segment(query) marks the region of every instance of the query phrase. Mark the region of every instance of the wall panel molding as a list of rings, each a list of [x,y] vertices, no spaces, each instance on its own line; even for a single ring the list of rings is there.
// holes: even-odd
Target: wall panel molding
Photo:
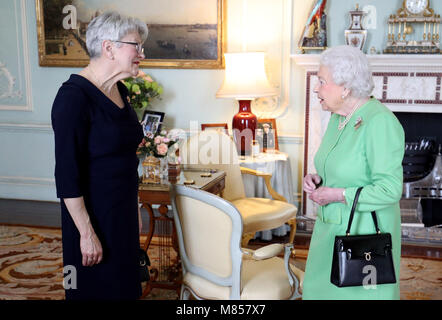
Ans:
[[[55,179],[53,178],[30,177],[13,176],[0,176],[0,184],[4,184],[23,185],[34,185],[51,186],[55,186]]]
[[[25,98],[26,102],[25,105],[14,105],[0,104],[0,110],[17,111],[33,111],[31,77],[29,53],[28,38],[28,29],[26,9],[26,0],[14,0],[16,29],[16,40],[17,72],[17,76],[19,87],[19,92],[26,95]],[[5,74],[5,78],[10,78],[10,81],[15,81],[14,76],[10,74],[7,66],[0,61],[0,67]],[[19,31],[19,21],[21,21],[21,34]],[[17,6],[20,6],[20,12],[18,12]],[[21,40],[22,46],[19,45]],[[19,50],[21,46],[23,50]]]
[[[53,134],[53,130],[51,125],[49,124],[24,123],[0,123],[0,132],[4,131],[9,132],[41,132],[46,133]]]

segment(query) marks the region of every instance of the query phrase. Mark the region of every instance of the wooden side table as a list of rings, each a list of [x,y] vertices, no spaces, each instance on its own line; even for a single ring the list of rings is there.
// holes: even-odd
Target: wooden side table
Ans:
[[[208,174],[208,170],[183,170],[178,178],[175,182],[164,181],[160,184],[139,184],[139,201],[146,210],[149,216],[149,227],[146,241],[142,247],[146,252],[151,244],[156,225],[160,233],[159,238],[159,269],[151,268],[151,278],[147,283],[142,295],[142,299],[149,294],[153,288],[159,288],[176,290],[179,296],[181,283],[181,265],[175,227],[172,217],[168,216],[168,205],[171,205],[169,188],[171,183],[183,185],[185,181],[195,181],[190,187],[197,188],[215,194],[221,194],[225,187],[225,172],[212,170],[210,177],[204,176]],[[159,205],[159,216],[155,217],[152,206]],[[171,249],[175,250],[177,258],[171,259],[170,252],[166,252]]]

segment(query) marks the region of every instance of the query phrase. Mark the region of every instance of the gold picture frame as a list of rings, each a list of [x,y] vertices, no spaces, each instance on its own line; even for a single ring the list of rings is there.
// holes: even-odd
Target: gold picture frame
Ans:
[[[229,135],[228,130],[228,124],[226,123],[202,123],[201,126],[201,130],[203,131],[207,129],[208,130],[212,130],[224,132],[225,134]]]
[[[278,139],[276,123],[276,118],[264,118],[262,119],[258,119],[258,122],[256,131],[255,138],[260,145],[263,152],[271,152],[277,150],[279,150]]]
[[[144,45],[147,56],[140,64],[141,68],[205,69],[224,69],[224,53],[226,49],[226,0],[201,0],[203,6],[207,6],[207,1],[216,1],[216,12],[212,12],[217,18],[216,24],[203,23],[181,24],[171,22],[167,23],[149,25],[149,35],[153,37],[156,29],[156,38],[149,44],[149,36]],[[74,1],[36,0],[36,11],[39,65],[53,67],[85,67],[89,62],[84,41],[87,23],[75,19],[74,24],[76,28],[72,28],[72,17],[77,17]],[[144,0],[130,0],[123,2],[115,1],[114,5],[127,5],[127,2],[144,4]],[[170,30],[167,34],[166,40],[161,40],[162,30],[166,33],[166,29]],[[164,16],[168,17],[169,7],[164,7]],[[185,1],[177,0],[177,5],[185,5]],[[83,7],[88,5],[85,0],[77,0],[82,2]],[[100,8],[95,12],[106,11],[106,7]],[[149,58],[149,49],[155,57]],[[137,17],[138,12],[134,12],[132,16]],[[145,47],[148,43],[151,49]],[[173,9],[179,12],[179,8]],[[177,39],[175,44],[173,39]]]

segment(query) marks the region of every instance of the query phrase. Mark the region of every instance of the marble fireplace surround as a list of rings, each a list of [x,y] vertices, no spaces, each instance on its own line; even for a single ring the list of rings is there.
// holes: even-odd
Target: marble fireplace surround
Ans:
[[[394,112],[413,112],[442,113],[441,87],[442,69],[442,55],[418,55],[408,54],[406,55],[367,55],[371,65],[375,84],[373,95],[387,106]],[[291,55],[296,68],[301,68],[304,73],[305,85],[305,135],[303,175],[314,172],[313,158],[318,148],[329,119],[329,113],[322,111],[318,100],[313,90],[317,81],[316,75],[319,65],[319,55],[315,54]],[[316,219],[317,206],[303,194],[302,205],[302,214],[309,218]]]

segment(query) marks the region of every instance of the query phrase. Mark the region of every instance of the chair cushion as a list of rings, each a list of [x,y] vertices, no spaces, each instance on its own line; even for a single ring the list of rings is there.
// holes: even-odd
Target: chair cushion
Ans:
[[[275,257],[270,259],[256,261],[249,258],[244,258],[242,267],[241,282],[241,300],[277,300],[288,299],[292,294],[292,289],[290,286],[283,259]],[[183,283],[189,287],[201,298],[215,300],[219,299],[227,301],[230,297],[230,287],[225,287],[217,285],[199,276],[187,272],[183,279]]]
[[[277,257],[257,261],[252,259],[243,259],[242,271],[241,292],[241,300],[282,300],[289,299],[292,294],[292,290],[284,264],[284,260]]]
[[[292,218],[296,217],[297,209],[295,205],[281,201],[264,198],[243,198],[232,201],[232,203],[239,211],[243,219],[243,233],[262,231],[279,227]]]

